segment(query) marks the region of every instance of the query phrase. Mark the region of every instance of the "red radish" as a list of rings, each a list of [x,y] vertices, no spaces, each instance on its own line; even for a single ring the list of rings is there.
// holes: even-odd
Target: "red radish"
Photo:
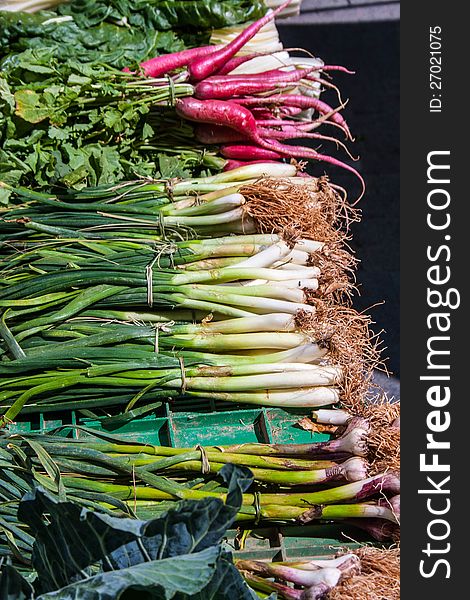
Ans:
[[[284,117],[296,116],[303,110],[295,107],[282,107],[276,106],[271,108],[267,107],[257,107],[255,106],[250,109],[253,115],[258,119],[270,120],[275,121]]]
[[[276,119],[268,119],[264,120],[260,119],[256,121],[257,126],[264,127],[268,127],[295,126],[297,127],[304,123],[301,121],[290,120]]]
[[[327,72],[325,71],[337,71],[345,73],[350,75],[354,75],[357,73],[354,71],[352,71],[343,66],[339,65],[324,65],[320,66],[317,66],[316,69]]]
[[[312,66],[311,68],[286,70],[280,69],[272,69],[267,71],[255,73],[243,73],[222,75],[218,74],[211,76],[195,85],[197,87],[205,83],[224,85],[233,85],[234,83],[263,82],[269,81],[271,83],[292,83],[301,81],[303,79],[308,80],[311,76],[311,72],[317,68]]]
[[[271,161],[277,161],[284,157],[280,153],[263,148],[255,144],[233,145],[226,145],[221,147],[220,152],[226,158],[238,160],[258,161],[262,162]]]
[[[255,118],[249,110],[232,102],[228,102],[217,100],[208,100],[204,101],[191,97],[186,97],[181,99],[177,99],[175,105],[176,111],[178,115],[191,121],[216,125],[226,126],[246,136],[250,139],[260,144],[263,142],[257,131],[257,127]]]
[[[254,116],[258,119],[266,119],[275,120],[276,116],[276,114],[266,108],[262,107],[254,107],[251,111]]]
[[[213,125],[201,124],[195,126],[195,137],[201,143],[209,145],[216,144],[237,144],[243,142],[249,142],[250,138],[228,127]],[[258,128],[258,132],[263,138],[282,139],[309,138],[324,141],[332,142],[344,149],[350,157],[354,159],[344,144],[335,138],[318,133],[308,133],[294,126],[295,122],[290,126],[284,126],[278,129],[268,128]],[[269,123],[278,124],[274,121],[269,121]]]
[[[245,166],[253,164],[268,163],[272,164],[273,163],[277,163],[278,161],[265,160],[243,161],[234,160],[228,159],[223,167],[223,171],[228,171]]]
[[[207,144],[217,144],[236,143],[244,141],[249,141],[248,137],[231,128],[223,126],[202,124],[195,126],[195,137],[200,143]]]
[[[275,127],[290,128],[295,127],[301,132],[307,132],[311,131],[321,125],[323,121],[317,120],[310,121],[294,120],[270,119],[257,119],[256,123],[258,127]]]
[[[216,82],[204,81],[200,82],[196,85],[194,94],[196,98],[203,100],[216,99],[223,100],[232,99],[237,96],[241,96],[267,92],[273,92],[280,88],[292,88],[296,84],[287,82],[279,82],[272,79],[260,80],[241,80],[235,79],[226,83],[218,81]]]
[[[263,128],[259,127],[258,130],[259,134],[264,138],[270,138],[278,140],[285,139],[317,139],[321,141],[326,141],[334,143],[337,147],[341,147],[348,155],[353,160],[358,160],[352,156],[352,155],[344,143],[335,138],[318,133],[310,133],[296,127],[293,126],[289,127],[282,127],[278,129],[268,128]]]
[[[298,81],[308,76],[313,70],[318,69],[316,67],[305,69],[292,69],[288,71],[285,71],[281,69],[273,69],[258,73],[236,74],[229,74],[223,75],[217,74],[205,79],[204,82],[224,83],[230,83],[235,80],[242,81],[252,80],[257,81],[263,81],[267,79],[278,81]]]
[[[340,145],[344,148],[346,147],[335,138],[318,133],[309,133],[292,126],[293,127],[281,127],[277,129],[259,127],[258,131],[261,136],[265,138],[282,139],[307,138],[323,140],[324,141],[329,141]]]
[[[244,55],[232,58],[218,71],[217,71],[216,75],[223,76],[228,74],[239,66],[260,55],[261,54],[250,54],[248,55]]]
[[[343,117],[338,112],[334,112],[334,109],[324,102],[316,98],[307,96],[290,94],[278,95],[272,98],[252,98],[234,99],[233,101],[244,106],[258,106],[268,104],[280,104],[286,106],[290,106],[304,110],[313,109],[322,114],[333,113],[330,119],[344,129],[348,133],[348,137],[351,137],[347,124]]]
[[[282,106],[278,109],[281,115],[290,116],[295,116],[302,112],[302,109],[297,107]]]
[[[233,155],[233,145],[231,155],[227,155],[227,146],[224,147],[223,157],[246,160],[256,160],[260,159],[275,160],[284,156],[294,158],[309,158],[327,162],[354,173],[361,181],[362,189],[358,202],[365,192],[365,182],[356,169],[332,157],[319,154],[313,149],[301,146],[291,146],[282,144],[272,139],[263,139],[258,132],[256,120],[249,110],[235,103],[216,100],[203,101],[190,97],[177,100],[175,106],[178,115],[188,120],[215,125],[225,125],[250,138],[256,144],[252,146],[239,146],[244,149],[245,155]]]
[[[272,20],[283,10],[290,4],[291,0],[288,0],[273,11],[268,13],[262,18],[248,26],[248,27],[229,43],[219,50],[207,57],[196,58],[189,65],[189,70],[190,76],[193,81],[200,81],[208,77],[218,71],[246,45],[256,34],[263,27]]]
[[[222,76],[228,74],[239,66],[257,57],[269,55],[273,55],[271,51],[269,52],[249,54],[247,55],[236,56],[228,61],[216,74],[218,76]]]
[[[201,47],[183,50],[183,51],[158,56],[143,62],[140,65],[146,76],[151,77],[159,77],[176,69],[187,65],[194,59],[209,55],[224,47],[221,45],[210,45]],[[129,68],[125,68],[124,71],[129,72]]]

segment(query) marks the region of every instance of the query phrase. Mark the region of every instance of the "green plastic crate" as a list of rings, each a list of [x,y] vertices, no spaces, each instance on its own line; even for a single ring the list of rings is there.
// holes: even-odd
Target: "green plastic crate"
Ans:
[[[255,442],[268,443],[305,443],[330,439],[328,435],[306,431],[296,425],[301,418],[311,413],[305,410],[256,407],[200,400],[175,403],[164,402],[152,415],[136,419],[117,427],[105,428],[100,421],[83,416],[74,411],[63,413],[39,413],[26,416],[10,425],[11,433],[24,433],[37,431],[46,432],[65,425],[80,425],[100,431],[105,431],[133,441],[176,447],[193,447],[197,445],[225,445]],[[237,541],[237,535],[242,529],[229,531],[227,543],[230,549],[239,557],[262,560],[292,560],[333,554],[340,547],[353,548],[368,540],[358,529],[334,524],[313,524],[302,526],[275,526],[267,527],[243,526],[252,531],[241,550]],[[63,435],[83,436],[87,434],[79,430],[63,429]]]
[[[277,443],[302,443],[329,439],[327,435],[308,432],[295,425],[308,412],[303,410],[241,406],[224,403],[214,403],[202,401],[175,404],[166,402],[151,415],[137,419],[116,427],[105,427],[100,420],[92,419],[74,411],[59,413],[40,413],[29,415],[11,424],[9,428],[12,433],[23,433],[37,431],[45,432],[64,425],[81,425],[101,431],[107,431],[125,438],[152,444],[176,447],[191,447],[197,445],[223,445],[250,442]],[[79,430],[73,435],[84,435]]]

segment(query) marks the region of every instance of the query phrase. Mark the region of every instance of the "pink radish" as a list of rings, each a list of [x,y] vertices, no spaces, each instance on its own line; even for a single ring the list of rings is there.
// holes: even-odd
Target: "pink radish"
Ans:
[[[255,118],[260,119],[266,119],[275,120],[276,116],[276,114],[266,108],[262,107],[254,107],[251,111]]]
[[[294,120],[272,119],[256,119],[257,127],[275,127],[290,128],[295,127],[301,132],[308,132],[313,130],[320,126],[323,122],[319,120],[310,121]],[[257,114],[252,111],[254,115]],[[336,125],[336,123],[330,123]]]
[[[291,157],[308,158],[328,162],[351,172],[359,178],[363,189],[357,201],[363,196],[365,189],[365,182],[356,169],[332,157],[319,154],[313,149],[301,146],[291,146],[282,144],[272,139],[263,139],[258,132],[256,120],[249,110],[232,102],[227,102],[216,100],[202,101],[191,97],[187,97],[182,99],[178,99],[175,104],[177,114],[188,120],[215,125],[225,125],[250,138],[257,146],[245,146],[246,152],[244,156],[238,156],[223,154],[227,158],[254,160],[261,159],[276,160],[282,156]],[[272,152],[268,156],[266,152],[260,157],[261,150]]]
[[[228,171],[245,166],[253,164],[268,163],[270,164],[280,162],[278,161],[265,160],[243,161],[234,160],[228,159],[223,167],[223,171]]]
[[[293,126],[297,127],[304,123],[301,121],[281,119],[260,119],[256,121],[257,126],[264,127],[275,127],[288,126],[286,127]],[[310,121],[309,124],[310,126]]]
[[[236,56],[228,61],[215,75],[220,76],[226,75],[230,73],[238,67],[247,62],[255,58],[263,56],[272,55],[272,52],[265,52],[263,53],[258,53],[250,54],[246,55]]]
[[[234,145],[226,145],[221,147],[220,152],[226,158],[238,160],[258,161],[262,162],[271,161],[277,161],[283,158],[282,154],[277,152],[268,150],[255,144],[242,144],[238,145],[232,144]]]
[[[335,110],[324,102],[316,98],[307,96],[290,94],[278,95],[272,98],[252,98],[234,99],[233,101],[244,106],[257,106],[269,104],[280,104],[284,106],[289,106],[306,110],[311,108],[322,114],[328,114]],[[347,124],[341,114],[335,112],[331,115],[330,119],[344,129],[348,133],[348,137],[351,137]]]
[[[234,39],[222,48],[211,55],[206,57],[197,58],[189,64],[189,70],[190,76],[193,81],[200,81],[208,77],[218,71],[246,45],[260,30],[290,4],[291,0],[288,0],[273,11],[268,13],[262,18],[250,25]]]
[[[243,142],[249,142],[250,138],[228,127],[224,127],[215,125],[200,124],[195,126],[195,137],[201,143],[209,145],[218,144],[237,144]],[[277,129],[269,128],[262,128],[258,127],[258,133],[265,138],[270,138],[278,140],[283,139],[308,138],[331,142],[343,148],[348,155],[354,160],[347,148],[343,143],[332,137],[317,133],[307,133],[293,125]],[[269,123],[278,124],[274,121],[269,121]]]
[[[247,136],[240,133],[235,130],[228,127],[215,125],[201,124],[195,126],[195,137],[200,143],[207,144],[217,144],[236,143],[250,140]]]
[[[338,148],[341,147],[348,155],[353,160],[358,160],[350,152],[344,143],[335,138],[318,133],[310,133],[296,127],[293,126],[289,127],[283,127],[276,129],[258,127],[258,133],[264,138],[270,138],[278,140],[295,139],[317,139],[321,141],[333,142]]]
[[[264,82],[268,80],[276,82],[297,82],[303,79],[310,79],[314,81],[320,81],[328,85],[332,85],[327,82],[316,77],[312,76],[312,72],[327,68],[328,70],[329,66],[316,66],[292,69],[292,65],[288,65],[291,70],[283,70],[283,68],[272,69],[258,73],[239,73],[235,74],[229,73],[226,74],[218,73],[204,79],[203,82],[214,84],[229,85],[236,81],[243,83],[247,81],[257,81]],[[236,57],[233,61],[239,60]],[[333,67],[338,69],[341,67]]]
[[[257,107],[255,106],[250,109],[253,115],[258,119],[270,120],[274,121],[283,117],[297,116],[303,110],[295,107],[280,107],[276,106],[271,109],[267,107]]]
[[[301,110],[303,109],[296,107],[282,106],[278,108],[279,112],[281,115],[290,116],[296,116],[303,111]]]
[[[235,79],[226,83],[220,82],[202,81],[196,85],[194,94],[196,98],[203,100],[215,99],[222,100],[234,99],[237,96],[249,95],[267,92],[274,92],[279,89],[293,88],[296,84],[294,83],[276,81],[272,79],[266,79],[265,81],[251,80],[241,80]]]
[[[183,51],[158,56],[143,62],[140,65],[146,76],[151,77],[159,77],[168,73],[178,68],[186,66],[194,59],[209,55],[224,47],[221,45],[211,45],[201,47],[183,50]],[[128,67],[123,70],[129,72]]]
[[[177,99],[175,105],[176,111],[178,115],[186,119],[200,123],[204,123],[229,127],[258,143],[262,141],[257,131],[257,127],[255,118],[249,110],[235,103],[217,100],[208,100],[204,101],[191,97],[186,97],[181,99]]]
[[[314,66],[306,68],[299,68],[287,70],[283,70],[282,68],[268,70],[260,73],[232,74],[227,74],[223,75],[218,73],[203,80],[208,82],[229,83],[235,80],[241,80],[239,81],[250,80],[263,81],[267,79],[272,79],[276,81],[289,81],[287,82],[298,81],[308,77],[312,72],[324,68],[319,66]],[[292,67],[292,65],[287,66]]]

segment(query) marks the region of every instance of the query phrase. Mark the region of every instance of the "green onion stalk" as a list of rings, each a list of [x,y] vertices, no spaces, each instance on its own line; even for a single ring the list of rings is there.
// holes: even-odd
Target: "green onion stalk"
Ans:
[[[0,297],[3,364],[0,368],[4,376],[0,401],[5,410],[4,424],[20,413],[124,405],[127,413],[144,397],[151,408],[159,401],[185,396],[268,406],[315,407],[336,404],[350,379],[351,364],[361,365],[365,347],[372,353],[366,319],[346,307],[325,304],[311,296],[322,273],[318,266],[308,266],[308,240],[299,239],[292,250],[282,239],[261,234],[230,238],[181,244],[177,251],[159,252],[143,244],[137,252],[113,243],[100,244],[79,240],[61,245],[37,242],[37,247],[14,255],[5,261]],[[180,270],[171,261],[190,262],[196,250],[198,262],[202,258],[246,254],[238,262],[214,269]]]
[[[240,559],[235,561],[237,568],[257,573],[262,576],[283,578],[287,581],[296,582],[283,576],[289,576],[288,567],[306,572],[317,572],[323,569],[338,569],[341,573],[341,578],[352,576],[360,572],[361,561],[357,554],[350,553],[341,555],[331,558],[314,558],[306,560],[275,562],[267,562],[255,560]]]
[[[0,440],[0,452],[2,459],[3,481],[20,481],[23,486],[35,482],[56,493],[94,502],[106,509],[148,514],[156,512],[178,500],[218,497],[225,501],[226,489],[217,479],[218,464],[212,460],[213,453],[201,450],[179,450],[171,456],[155,456],[148,460],[141,460],[139,455],[108,452],[110,445],[117,445],[115,436],[97,433],[98,441],[90,441],[89,436],[77,439],[54,435],[5,435]],[[361,479],[347,483],[331,478],[327,482],[324,476],[328,469],[313,468],[306,470],[303,463],[297,461],[294,466],[303,470],[290,470],[288,462],[276,461],[276,468],[257,457],[252,457],[250,464],[254,478],[252,491],[245,493],[238,517],[239,522],[283,522],[304,524],[319,520],[324,521],[372,519],[387,520],[397,525],[399,519],[399,479],[397,474],[390,472],[368,477],[362,472]],[[339,468],[346,469],[344,463],[328,468],[337,475]],[[251,467],[252,464],[263,464],[265,468]],[[301,484],[303,491],[291,491]],[[379,496],[379,502],[373,502]]]
[[[309,178],[295,177],[297,166],[274,163],[262,163],[246,166],[212,176],[193,179],[140,180],[87,188],[54,194],[41,192],[0,182],[0,187],[13,195],[16,207],[2,211],[2,238],[11,241],[18,233],[23,240],[49,234],[65,238],[78,236],[91,239],[114,238],[124,230],[130,235],[153,239],[178,240],[183,236],[190,237],[191,231],[196,231],[199,236],[220,237],[221,233],[282,233],[286,228],[298,238],[303,237],[325,243],[337,243],[342,240],[337,231],[331,231],[331,227],[346,228],[358,215],[325,178]]]
[[[91,303],[98,301],[92,308],[101,307],[100,299],[108,299],[118,286],[101,285],[86,290],[57,310],[57,305],[26,321],[24,313],[30,309],[5,311],[1,325],[5,344],[4,359],[0,367],[3,379],[0,401],[5,410],[5,422],[14,418],[20,411],[27,412],[123,405],[128,412],[143,399],[147,403],[185,396],[271,406],[318,407],[337,403],[349,377],[346,366],[337,361],[338,352],[333,343],[330,347],[320,336],[316,343],[312,333],[295,324],[297,316],[289,313],[244,316],[194,325],[187,323],[158,323],[150,325],[112,321],[118,314],[111,312],[106,319],[88,310]],[[315,307],[307,307],[312,313],[310,323],[315,317]],[[72,276],[81,272],[73,269]]]
[[[322,598],[326,592],[336,586],[342,578],[342,572],[336,567],[326,567],[313,571],[303,571],[294,567],[289,567],[258,561],[240,561],[235,564],[248,583],[262,591],[268,591],[268,588],[277,593],[279,598],[305,600],[315,598]],[[302,590],[296,589],[278,581],[284,581],[306,589]],[[276,582],[268,581],[266,577],[275,577]]]
[[[398,547],[376,547],[364,545],[348,554],[341,554],[335,558],[303,561],[267,562],[256,560],[237,560],[235,564],[247,581],[251,581],[253,588],[266,594],[270,590],[278,592],[278,598],[330,598],[346,600],[352,598],[389,598],[395,600],[399,599],[400,585],[400,551]],[[272,584],[280,584],[279,588],[271,588]],[[323,595],[320,594],[323,586]]]
[[[376,358],[366,318],[348,308],[320,301],[315,294],[324,276],[325,262],[317,267],[312,259],[328,240],[323,225],[334,231],[335,209],[326,218],[323,198],[331,194],[325,181],[301,186],[266,178],[239,192],[195,204],[193,196],[182,210],[193,213],[215,203],[245,202],[260,223],[273,203],[280,202],[292,209],[304,202],[304,215],[317,213],[317,231],[323,231],[323,241],[294,236],[289,243],[278,234],[260,232],[242,236],[170,242],[132,238],[136,197],[141,200],[143,183],[101,188],[97,207],[97,189],[73,193],[73,203],[26,190],[31,197],[23,208],[9,210],[3,220],[8,233],[4,246],[16,248],[1,264],[0,321],[3,384],[0,394],[4,425],[20,413],[70,409],[124,407],[124,412],[152,410],[160,401],[188,397],[272,406],[311,407],[334,405],[341,399],[342,390],[356,391]],[[93,226],[89,217],[108,215],[117,205],[120,211],[111,216],[122,226],[120,239],[101,238],[101,226]],[[254,172],[244,167],[237,172],[209,178],[210,182],[246,181]],[[30,213],[38,208],[44,219],[66,218],[67,222],[45,223]],[[180,219],[219,218],[221,212],[205,216],[190,214]],[[80,234],[98,231],[98,239],[80,238]],[[33,224],[33,239],[20,237],[21,232],[29,233]],[[168,192],[163,186],[158,193],[167,202]],[[194,180],[180,183],[193,190]],[[69,237],[58,235],[66,224]],[[152,189],[145,203],[154,199]],[[211,261],[223,259],[216,267]]]
[[[285,600],[322,600],[331,588],[326,584],[321,584],[304,589],[297,589],[285,584],[269,580],[247,571],[240,571],[247,584],[257,592],[264,594],[262,597],[267,597],[267,594],[276,594],[276,597]]]

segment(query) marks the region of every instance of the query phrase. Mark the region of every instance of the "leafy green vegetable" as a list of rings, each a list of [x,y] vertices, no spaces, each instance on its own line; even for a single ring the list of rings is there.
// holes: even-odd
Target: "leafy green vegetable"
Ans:
[[[28,526],[35,537],[32,562],[37,575],[33,588],[10,564],[0,565],[0,590],[5,600],[72,600],[78,598],[85,600],[111,600],[125,596],[135,598],[140,591],[142,598],[186,600],[193,599],[232,600],[253,600],[258,597],[245,583],[233,564],[231,555],[223,550],[221,544],[227,529],[233,522],[242,502],[242,495],[253,481],[249,469],[227,465],[220,471],[229,489],[225,504],[217,498],[183,502],[160,517],[145,521],[115,517],[89,510],[71,501],[61,502],[39,487],[25,496],[19,507],[18,520]]]
[[[124,0],[103,1],[76,0],[57,7],[56,11],[41,11],[36,14],[0,12],[0,180],[10,185],[24,184],[47,190],[57,186],[79,189],[85,185],[98,185],[138,177],[182,177],[204,175],[208,169],[220,170],[225,162],[194,144],[192,129],[154,108],[157,103],[166,102],[174,96],[165,89],[151,86],[120,70],[125,67],[137,68],[138,63],[150,57],[208,43],[211,28],[225,26],[257,18],[267,10],[262,0],[154,0],[149,2]],[[176,95],[191,94],[190,86],[176,86]],[[8,202],[9,192],[0,186],[0,203]]]
[[[211,29],[223,27],[256,19],[263,15],[266,9],[262,0],[154,0],[149,2],[126,0],[75,0],[58,7],[56,11],[41,11],[37,14],[0,12],[0,59],[25,50],[47,47],[53,49],[55,58],[81,60],[87,62],[96,61],[120,68],[140,62],[149,57],[207,43]]]
[[[0,597],[3,600],[32,600],[34,597],[34,590],[32,586],[15,568],[8,564],[0,564]]]
[[[250,0],[145,0],[76,0],[70,3],[59,7],[58,12],[63,15],[71,15],[80,27],[89,27],[105,21],[128,23],[131,27],[143,29],[149,27],[158,30],[169,30],[175,28],[206,29],[223,27],[256,19],[263,15],[266,9],[262,2]]]
[[[183,177],[201,173],[206,168],[220,169],[224,163],[194,144],[192,128],[176,119],[171,109],[156,105],[168,103],[172,97],[191,94],[193,88],[187,84],[157,85],[122,71],[96,63],[82,63],[72,60],[62,62],[57,60],[48,48],[40,50],[27,50],[17,56],[0,79],[0,132],[0,180],[10,185],[23,184],[45,189],[57,186],[79,188],[85,185],[99,185],[137,177],[156,177],[167,175]],[[0,201],[6,201],[9,193],[0,189]]]
[[[220,554],[220,548],[213,547],[197,553],[159,560],[153,560],[141,563],[125,569],[95,575],[64,587],[61,589],[40,595],[38,600],[73,600],[80,598],[87,600],[114,600],[122,597],[123,593],[131,594],[143,592],[143,598],[154,598],[160,600],[171,600],[178,593],[182,593],[188,597],[193,597],[196,593],[201,592],[212,579]]]
[[[184,49],[188,44],[195,45],[207,41],[208,34],[204,32],[187,36],[173,31],[159,31],[152,28],[133,28],[106,22],[85,29],[80,26],[70,17],[58,17],[57,13],[43,12],[32,15],[21,13],[4,13],[0,11],[0,59],[4,59],[5,67],[14,61],[16,55],[27,50],[34,50],[45,48],[52,50],[56,59],[62,60],[71,59],[87,62],[98,62],[119,68],[128,66],[164,52],[174,52]]]

